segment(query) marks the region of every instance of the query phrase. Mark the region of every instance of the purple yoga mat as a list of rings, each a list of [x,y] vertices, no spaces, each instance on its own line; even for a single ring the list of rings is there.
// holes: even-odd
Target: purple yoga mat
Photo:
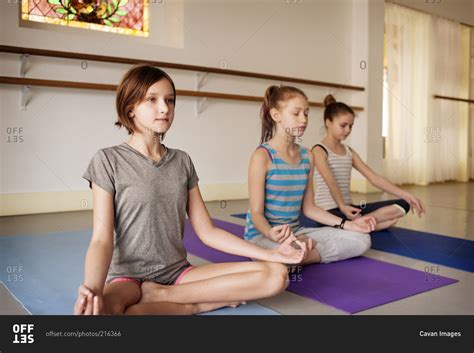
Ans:
[[[348,260],[327,264],[317,264],[305,266],[300,272],[294,272],[290,274],[290,284],[287,290],[297,294],[323,303],[352,314],[417,294],[458,282],[457,280],[412,269],[364,257],[359,257]],[[184,243],[188,252],[211,262],[231,262],[248,261],[248,258],[227,254],[208,247],[202,243],[193,230],[189,221],[187,219],[185,228]],[[242,238],[245,227],[224,221],[213,219],[216,226],[226,230]]]

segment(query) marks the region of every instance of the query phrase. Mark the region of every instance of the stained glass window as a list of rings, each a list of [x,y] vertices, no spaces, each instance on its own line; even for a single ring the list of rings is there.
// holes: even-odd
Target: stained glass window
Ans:
[[[22,7],[22,18],[25,20],[69,26],[137,36],[142,36],[147,37],[149,34],[149,0],[23,0]]]

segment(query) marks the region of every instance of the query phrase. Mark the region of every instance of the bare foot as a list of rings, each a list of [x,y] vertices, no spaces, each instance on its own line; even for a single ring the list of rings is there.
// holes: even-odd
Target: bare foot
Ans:
[[[165,295],[167,290],[168,286],[153,282],[149,281],[146,281],[141,284],[141,297],[138,304],[154,302],[166,301]]]
[[[376,224],[375,231],[377,231],[389,228],[393,226],[397,223],[398,219],[392,219],[394,220],[389,220],[381,222]]]
[[[227,306],[233,307],[231,308],[235,308],[241,305],[245,305],[247,304],[246,301],[240,301],[236,302],[232,302]]]
[[[226,307],[230,307],[235,308],[241,305],[247,303],[244,301],[239,301],[237,302],[226,302],[206,303],[200,303],[196,304],[197,306],[197,312],[195,313],[201,313],[216,310],[220,308]]]

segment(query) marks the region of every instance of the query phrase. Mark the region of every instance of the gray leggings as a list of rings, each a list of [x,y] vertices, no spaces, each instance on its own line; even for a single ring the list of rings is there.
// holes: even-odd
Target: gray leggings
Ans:
[[[316,242],[315,246],[320,254],[322,263],[328,263],[347,259],[359,256],[366,252],[371,247],[371,239],[369,234],[362,233],[329,227],[309,228],[301,227],[294,233],[295,236],[304,235],[312,239]],[[280,244],[260,234],[248,240],[249,242],[267,249],[272,249],[277,248]]]

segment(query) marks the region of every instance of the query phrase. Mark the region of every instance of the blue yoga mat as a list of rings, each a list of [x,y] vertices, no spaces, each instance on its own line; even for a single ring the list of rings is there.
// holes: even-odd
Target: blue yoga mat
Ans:
[[[403,228],[393,227],[392,228],[371,233],[372,245],[372,249],[378,250],[404,256],[470,272],[474,272],[474,241],[445,236],[437,234],[418,231]],[[305,227],[317,227],[321,225],[313,221],[302,215],[300,218],[300,224]],[[246,214],[233,214],[234,217],[245,219]]]
[[[43,235],[29,235],[7,236],[0,237],[0,279],[33,315],[69,315],[73,313],[73,308],[77,295],[77,289],[83,279],[83,275],[85,255],[91,238],[91,231],[54,233]],[[253,302],[248,302],[248,304],[234,308],[225,308],[210,312],[205,315],[280,315],[279,313]]]

